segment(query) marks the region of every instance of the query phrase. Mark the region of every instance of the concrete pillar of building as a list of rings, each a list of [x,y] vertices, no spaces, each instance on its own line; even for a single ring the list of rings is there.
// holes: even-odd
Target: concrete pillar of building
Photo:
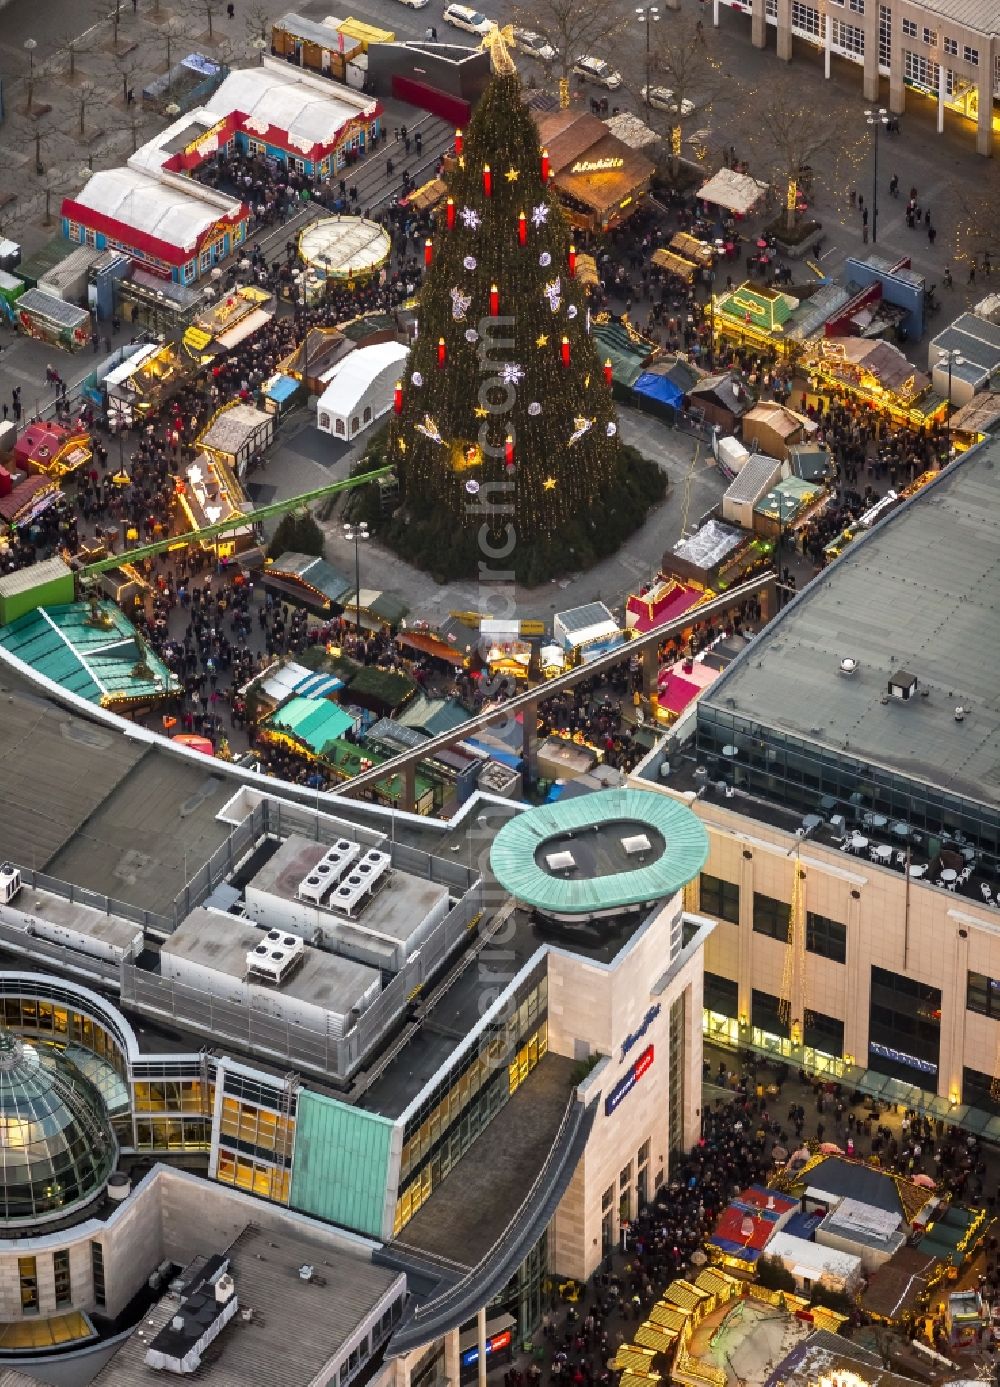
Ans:
[[[901,26],[901,6],[897,1],[892,7],[891,30],[890,77],[889,86],[889,108],[892,113],[897,115],[905,113],[904,51],[904,37]]]
[[[487,1387],[486,1323],[486,1309],[484,1305],[477,1313],[477,1342],[478,1350],[477,1363],[478,1387]]]
[[[830,80],[831,76],[832,46],[832,19],[828,12],[824,11],[822,15],[824,46],[824,76],[826,80]]]
[[[986,52],[982,55],[977,79],[978,101],[977,138],[976,147],[979,154],[987,158],[992,154],[993,140],[992,120],[993,116],[993,81],[994,63],[992,51],[994,41],[987,43]]]
[[[752,0],[752,45],[759,48],[766,48],[766,23],[765,0]]]
[[[720,4],[719,0],[713,0],[713,26],[718,28],[720,23]]]
[[[938,1095],[957,1104],[961,1101],[963,1086],[963,1059],[965,1051],[966,988],[967,984],[969,946],[968,927],[949,918],[948,922],[954,929],[955,964],[950,973],[955,988],[952,995],[942,992],[941,1007],[942,1017],[950,1017],[950,1026],[941,1029],[938,1077]],[[949,974],[945,967],[942,975],[948,978]],[[943,947],[948,948],[946,941],[942,941]]]
[[[658,647],[657,643],[651,643],[642,650],[640,658],[642,686],[642,696],[647,707],[657,687],[658,663]]]
[[[524,707],[522,715],[522,753],[523,763],[522,776],[525,787],[532,784],[536,778],[537,762],[537,703],[532,703]]]
[[[742,1029],[750,1024],[752,1009],[752,971],[754,869],[753,851],[748,847],[743,847],[739,875],[740,897],[738,955],[738,1017]]]
[[[402,808],[407,812],[413,812],[416,807],[416,762],[411,762],[403,768],[403,777],[404,783]]]
[[[865,101],[876,104],[880,101],[879,45],[880,20],[878,3],[867,4],[862,23],[864,35],[863,76],[863,94]]]
[[[938,67],[937,102],[937,133],[941,135],[944,131],[944,118],[947,89],[947,70],[943,62]]]
[[[445,1354],[444,1359],[445,1376],[447,1383],[454,1387],[458,1387],[460,1380],[460,1351],[459,1347],[460,1335],[457,1328],[445,1334],[444,1347]]]
[[[777,0],[777,55],[779,59],[787,62],[791,61],[792,55],[791,0]]]
[[[758,592],[758,602],[760,610],[762,624],[769,622],[776,613],[776,579],[772,579],[767,585]]]
[[[857,884],[848,887],[848,897],[845,917],[846,937],[847,1000],[844,1021],[844,1054],[851,1057],[858,1066],[865,1069],[868,1064],[868,1046],[870,983],[870,969],[867,955],[861,944],[862,887]]]

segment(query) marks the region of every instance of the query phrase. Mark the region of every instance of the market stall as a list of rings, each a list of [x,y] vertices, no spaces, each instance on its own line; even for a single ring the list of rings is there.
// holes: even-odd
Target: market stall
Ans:
[[[13,458],[17,468],[27,474],[36,473],[56,479],[76,470],[91,459],[92,453],[90,436],[85,429],[65,426],[53,421],[40,421],[29,425],[21,432],[14,449]]]
[[[525,681],[529,675],[532,648],[529,641],[521,637],[519,622],[494,619],[483,619],[480,624],[480,649],[490,674],[499,677],[506,677]]]
[[[224,407],[217,412],[195,441],[195,446],[213,460],[224,464],[241,480],[245,478],[248,464],[255,455],[263,453],[273,440],[275,423],[273,414],[245,403],[235,403]]]
[[[601,602],[593,602],[556,614],[553,620],[553,635],[572,664],[586,663],[623,644],[625,637],[607,606]]]
[[[185,529],[200,530],[243,515],[248,503],[236,477],[226,462],[204,453],[186,469],[184,478],[176,481],[176,493],[179,505],[186,522]],[[200,540],[201,547],[216,554],[220,558],[229,557],[255,543],[253,527],[248,524],[233,529],[218,537]]]
[[[747,217],[757,206],[767,193],[767,184],[731,169],[723,167],[698,189],[697,197],[701,201],[721,207],[739,217]]]
[[[234,291],[197,314],[182,338],[186,347],[199,354],[212,350],[224,352],[230,351],[269,323],[273,315],[266,307],[272,303],[272,296],[266,291],[254,286],[245,286]]]
[[[325,616],[331,615],[335,607],[340,608],[346,595],[351,589],[351,582],[320,557],[294,552],[285,552],[266,565],[262,577],[265,589]]]
[[[628,219],[647,193],[656,166],[647,157],[618,138],[597,117],[578,110],[558,109],[554,111],[533,111],[542,147],[547,148],[553,188],[573,226],[592,231],[604,231]]]
[[[678,278],[688,285],[692,285],[698,273],[698,266],[670,248],[660,248],[651,255],[651,263],[656,267]]]
[[[30,523],[59,499],[62,493],[56,482],[44,476],[37,475],[27,477],[16,483],[6,469],[0,468],[0,524],[19,528]]]
[[[28,336],[53,346],[74,351],[81,350],[91,339],[91,318],[88,310],[34,288],[24,292],[17,300],[16,310],[19,329]]]
[[[860,338],[824,338],[808,344],[804,362],[817,382],[815,389],[825,386],[835,394],[841,393],[862,400],[886,413],[895,421],[918,426],[945,419],[948,403],[931,390],[931,377],[915,368],[899,349],[885,341]]]
[[[797,477],[790,477],[779,482],[763,495],[754,508],[753,515],[753,530],[758,537],[771,540],[781,539],[808,519],[814,517],[822,506],[827,493],[824,489],[803,481]]]
[[[667,622],[674,620],[707,599],[711,595],[695,585],[682,582],[674,577],[660,575],[651,585],[644,585],[639,593],[628,596],[625,611],[625,624],[628,631],[634,634],[644,634]]]
[[[143,348],[111,372],[105,379],[109,415],[116,423],[129,425],[137,415],[158,410],[184,386],[196,370],[191,361],[179,355],[176,343],[169,342],[159,346],[154,344]]]

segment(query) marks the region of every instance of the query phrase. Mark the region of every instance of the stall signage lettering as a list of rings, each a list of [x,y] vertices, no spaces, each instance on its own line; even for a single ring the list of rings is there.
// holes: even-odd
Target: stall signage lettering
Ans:
[[[625,161],[623,157],[606,157],[593,160],[581,160],[572,166],[570,173],[575,174],[589,174],[622,169]]]
[[[620,1058],[622,1061],[629,1052],[644,1036],[652,1024],[660,1014],[662,1005],[658,1003],[648,1009],[637,1029],[626,1037],[621,1046]]]
[[[638,1057],[623,1077],[608,1093],[605,1100],[605,1115],[610,1117],[652,1065],[654,1058],[654,1046],[650,1044]]]
[[[486,1358],[510,1345],[512,1341],[512,1334],[510,1330],[506,1330],[490,1337],[486,1342]],[[478,1346],[474,1346],[462,1353],[461,1362],[463,1367],[476,1363],[478,1359]]]

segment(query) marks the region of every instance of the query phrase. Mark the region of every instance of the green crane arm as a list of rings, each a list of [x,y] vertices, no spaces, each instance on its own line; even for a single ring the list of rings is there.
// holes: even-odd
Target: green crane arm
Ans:
[[[120,567],[123,563],[140,561],[181,545],[188,545],[218,536],[228,531],[259,523],[329,496],[373,482],[389,474],[393,470],[388,465],[366,473],[331,483],[323,487],[269,504],[252,512],[231,517],[216,524],[161,539],[88,564],[77,571],[77,577],[84,578]]]

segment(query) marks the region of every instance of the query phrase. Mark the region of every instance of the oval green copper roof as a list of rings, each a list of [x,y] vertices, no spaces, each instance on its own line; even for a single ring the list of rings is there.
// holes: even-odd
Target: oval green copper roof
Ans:
[[[599,791],[521,812],[500,829],[491,848],[490,866],[500,884],[516,898],[540,910],[554,914],[584,914],[630,906],[672,895],[698,874],[708,855],[707,831],[691,810],[676,800],[655,793],[624,788]],[[653,828],[664,838],[666,848],[655,862],[612,874],[571,879],[549,875],[534,861],[539,847],[545,840],[615,821]]]

